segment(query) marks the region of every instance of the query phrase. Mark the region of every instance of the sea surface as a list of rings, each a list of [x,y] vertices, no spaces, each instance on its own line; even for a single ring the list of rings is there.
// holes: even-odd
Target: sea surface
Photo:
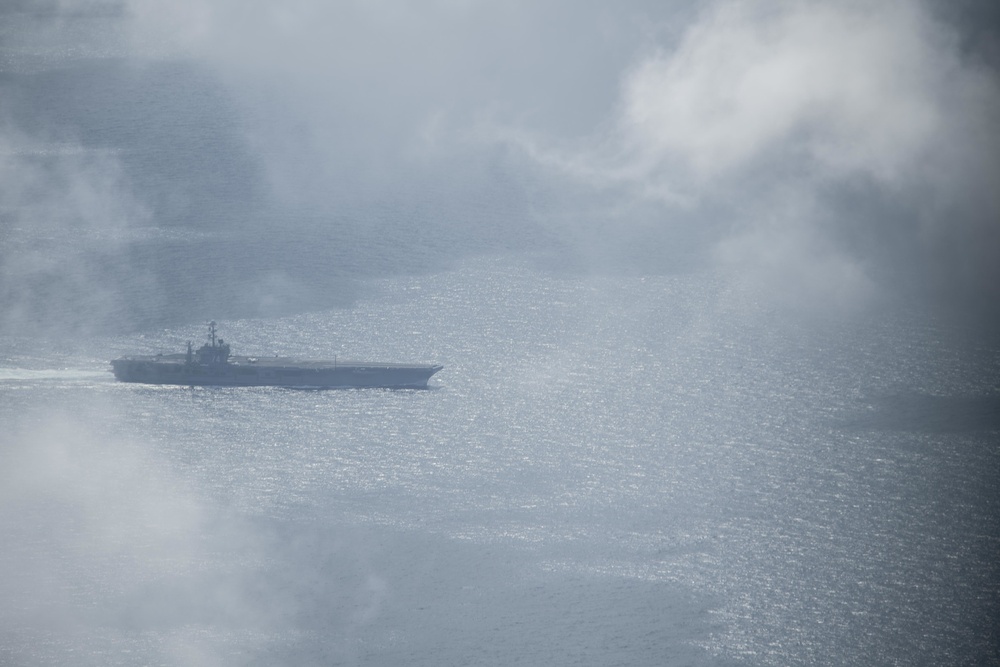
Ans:
[[[0,357],[0,663],[15,665],[460,665],[471,664],[630,665],[989,664],[998,661],[1000,358],[996,350],[963,343],[913,314],[896,313],[838,324],[794,321],[759,306],[750,293],[705,273],[653,276],[560,274],[522,256],[480,257],[439,273],[380,279],[356,305],[276,318],[221,321],[220,332],[240,353],[440,362],[446,366],[424,391],[157,387],[113,382],[106,360],[127,352],[176,351],[205,332],[192,325],[81,339],[53,347],[26,336],[5,336]]]

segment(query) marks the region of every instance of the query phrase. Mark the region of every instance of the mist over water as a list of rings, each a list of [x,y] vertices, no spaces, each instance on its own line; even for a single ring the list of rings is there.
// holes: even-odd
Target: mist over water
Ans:
[[[3,665],[620,664],[636,665],[987,664],[1000,660],[997,557],[1000,540],[1000,348],[997,344],[998,127],[997,16],[987,3],[852,2],[520,3],[339,4],[297,0],[274,7],[220,1],[18,2],[0,7],[0,660]],[[113,382],[109,358],[182,351],[211,318],[239,354],[443,363],[427,392],[158,387]]]

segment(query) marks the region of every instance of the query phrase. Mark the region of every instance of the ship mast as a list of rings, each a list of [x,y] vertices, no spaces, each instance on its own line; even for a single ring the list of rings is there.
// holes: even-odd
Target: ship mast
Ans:
[[[216,321],[209,322],[208,342],[197,351],[199,364],[227,364],[230,352],[230,346],[222,339],[216,337]]]

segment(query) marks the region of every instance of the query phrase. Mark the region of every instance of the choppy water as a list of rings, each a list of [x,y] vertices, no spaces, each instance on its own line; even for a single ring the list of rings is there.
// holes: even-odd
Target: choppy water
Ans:
[[[113,383],[105,361],[127,351],[173,351],[202,332],[185,327],[86,340],[51,350],[24,338],[4,338],[0,363],[0,535],[0,662],[7,664],[620,664],[624,665],[983,664],[997,661],[1000,434],[1000,355],[959,342],[915,316],[895,313],[852,324],[794,322],[757,305],[751,296],[704,274],[642,276],[558,274],[515,258],[471,260],[438,275],[383,279],[357,306],[277,319],[221,321],[221,331],[241,352],[437,361],[446,365],[427,391],[315,391],[152,387]]]

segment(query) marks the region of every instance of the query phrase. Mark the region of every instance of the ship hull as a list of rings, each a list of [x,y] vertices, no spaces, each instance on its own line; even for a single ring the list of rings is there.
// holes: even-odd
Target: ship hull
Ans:
[[[298,388],[388,388],[424,389],[432,375],[440,370],[442,366],[429,364],[403,364],[372,362],[307,362],[279,358],[264,360],[248,357],[232,357],[225,363],[201,364],[188,362],[184,355],[160,355],[147,357],[126,357],[111,361],[113,374],[119,381],[148,384],[198,386],[268,386]]]

